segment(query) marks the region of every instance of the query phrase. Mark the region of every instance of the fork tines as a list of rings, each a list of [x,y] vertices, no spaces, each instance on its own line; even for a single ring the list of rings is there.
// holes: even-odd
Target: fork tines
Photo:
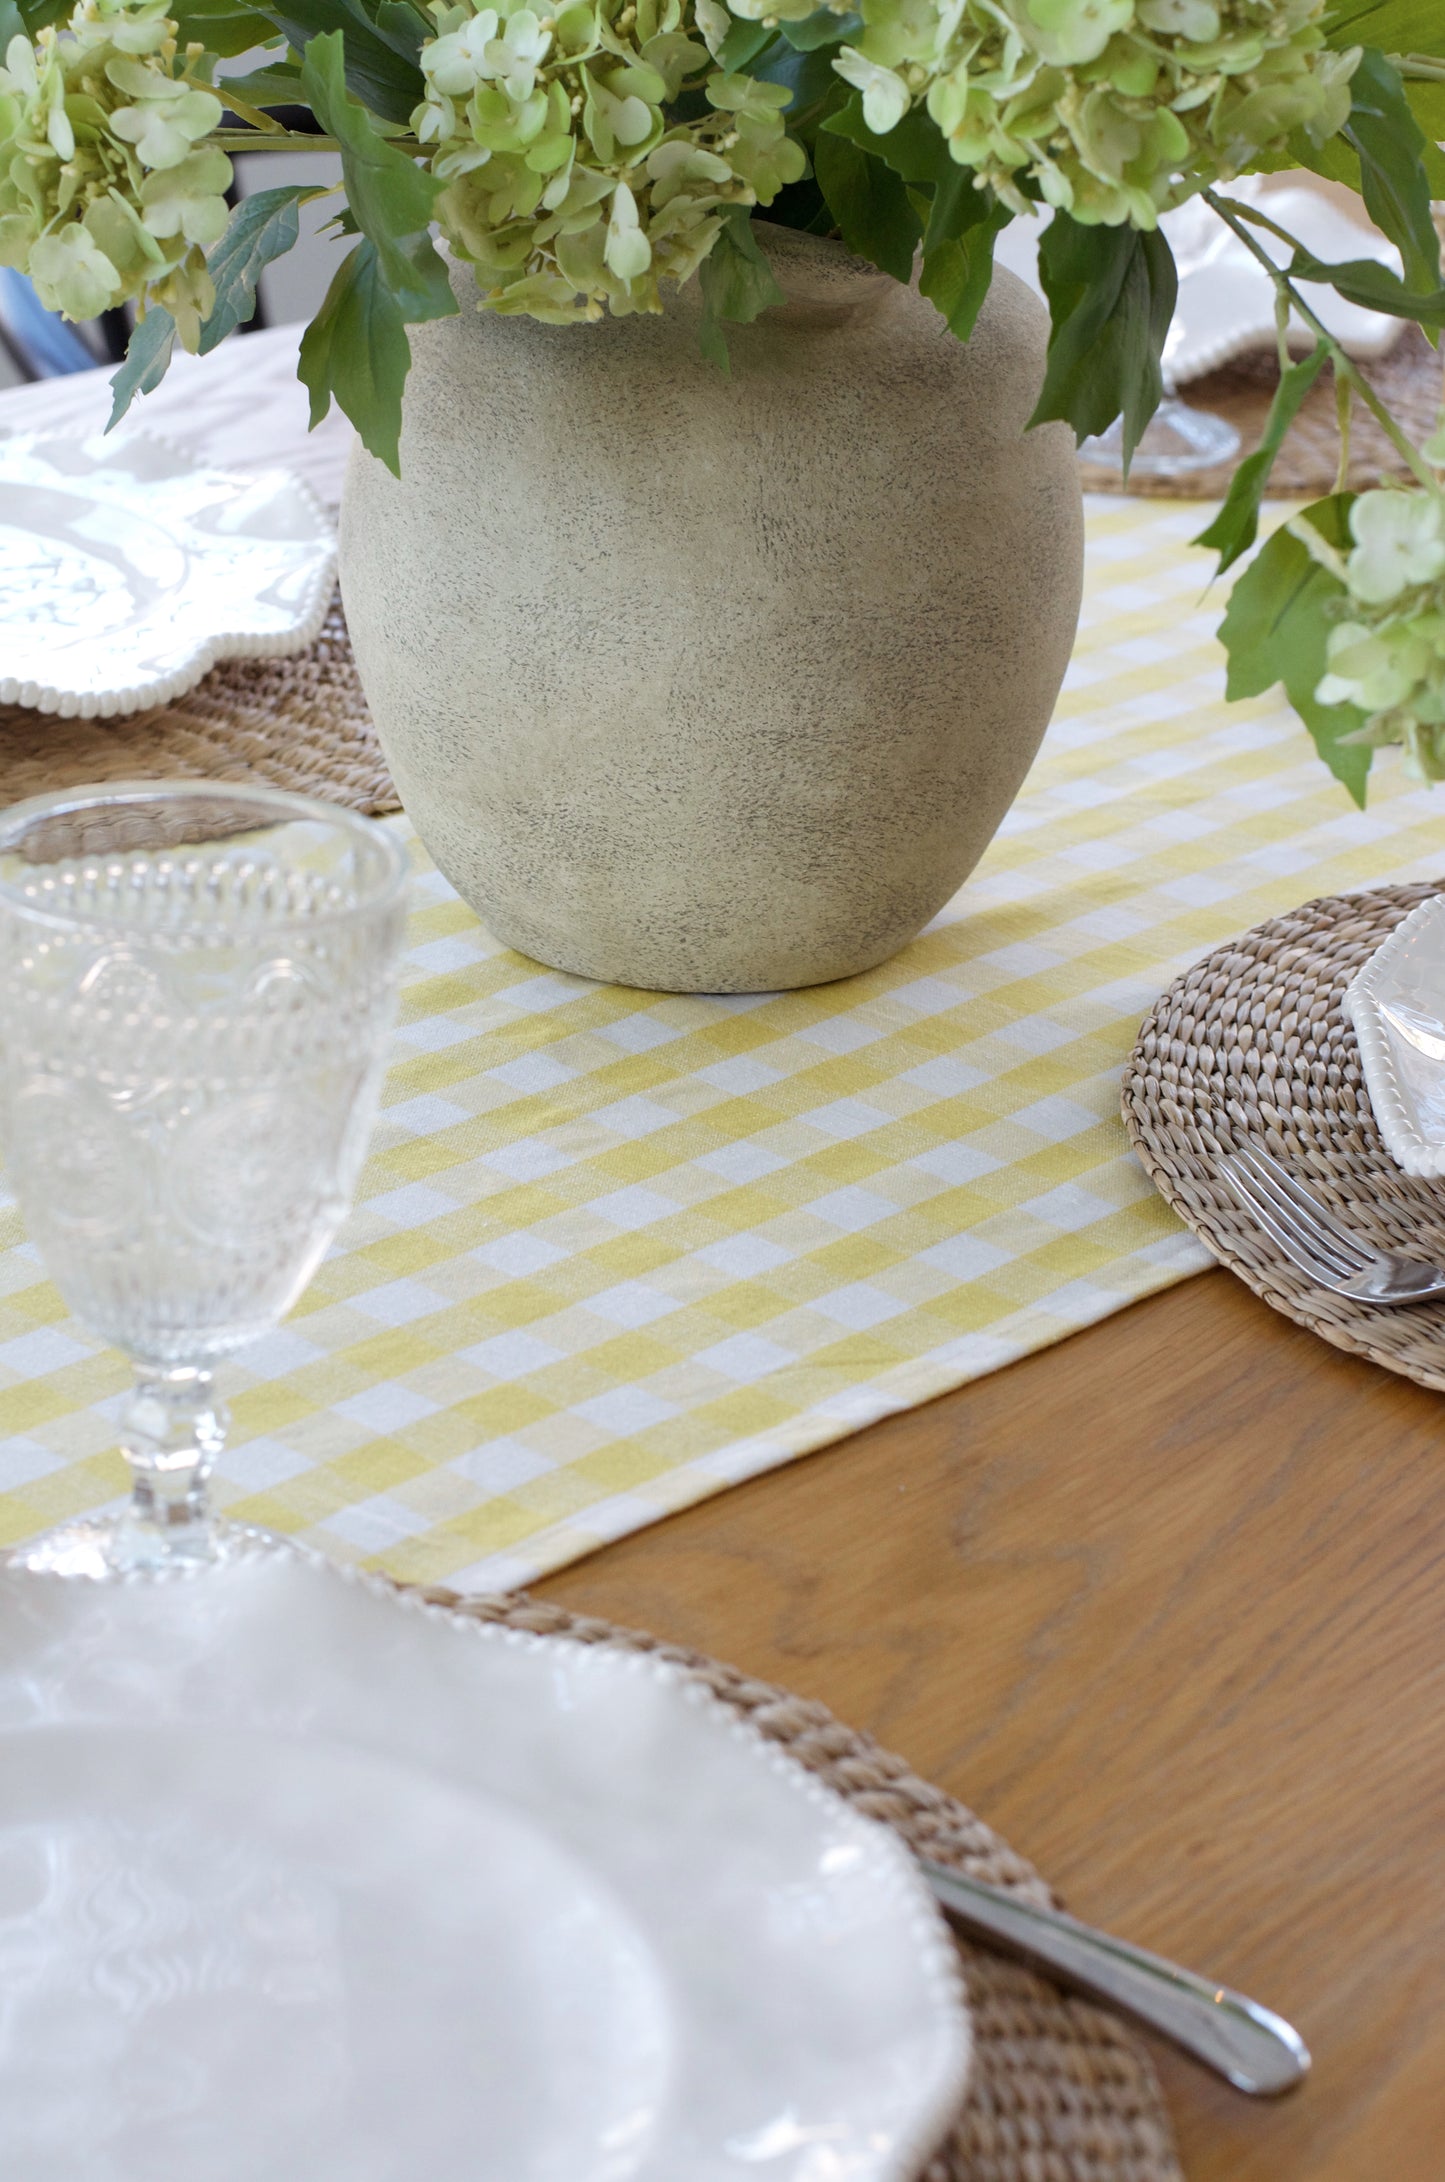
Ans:
[[[1346,1229],[1268,1153],[1258,1146],[1247,1144],[1220,1160],[1225,1181],[1264,1231],[1311,1278],[1326,1287],[1360,1274],[1373,1260],[1374,1253]]]

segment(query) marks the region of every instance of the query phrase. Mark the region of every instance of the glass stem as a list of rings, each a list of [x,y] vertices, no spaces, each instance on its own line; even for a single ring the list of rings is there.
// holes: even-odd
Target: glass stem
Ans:
[[[213,1373],[205,1367],[136,1367],[136,1384],[122,1415],[121,1444],[132,1471],[132,1513],[143,1525],[169,1532],[209,1528],[211,1517],[207,1482],[225,1441],[229,1420],[226,1410],[215,1398]]]

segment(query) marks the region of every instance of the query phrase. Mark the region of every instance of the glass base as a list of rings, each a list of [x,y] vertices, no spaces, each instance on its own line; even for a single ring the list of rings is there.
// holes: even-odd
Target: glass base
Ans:
[[[1165,396],[1145,430],[1132,458],[1131,475],[1158,477],[1185,475],[1234,460],[1241,446],[1241,436],[1234,426],[1211,412],[1192,408],[1174,396]],[[1123,469],[1123,422],[1119,418],[1105,433],[1085,439],[1079,446],[1080,458],[1096,465]]]
[[[26,1542],[5,1555],[0,1566],[72,1578],[109,1581],[140,1576],[159,1577],[193,1574],[260,1554],[289,1550],[287,1540],[259,1528],[213,1520],[164,1524],[147,1521],[132,1508],[119,1515],[67,1524]]]

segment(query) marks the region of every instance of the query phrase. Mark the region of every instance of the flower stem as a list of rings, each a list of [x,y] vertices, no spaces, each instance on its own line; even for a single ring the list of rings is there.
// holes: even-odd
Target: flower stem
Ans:
[[[1206,188],[1204,199],[1266,271],[1279,293],[1285,296],[1307,326],[1329,350],[1337,381],[1343,380],[1356,392],[1417,480],[1433,493],[1440,489],[1432,472],[1371,385],[1302,296],[1287,272],[1276,264],[1245,223],[1261,226],[1288,244],[1296,253],[1302,248],[1297,239],[1255,207],[1241,204]]]
[[[1352,388],[1347,377],[1336,372],[1335,387],[1340,450],[1334,492],[1341,494],[1347,491],[1351,450]]]
[[[262,152],[280,150],[302,150],[318,152],[334,152],[340,149],[339,141],[331,136],[311,135],[280,129],[273,131],[246,128],[233,130],[217,129],[205,140],[227,151]]]

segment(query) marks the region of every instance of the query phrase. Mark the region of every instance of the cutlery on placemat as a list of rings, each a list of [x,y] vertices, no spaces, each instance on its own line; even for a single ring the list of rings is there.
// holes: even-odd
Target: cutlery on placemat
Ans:
[[[1258,2003],[1155,1955],[1085,1925],[1066,1914],[920,1859],[923,1873],[943,1909],[961,1929],[995,1949],[1014,1954],[1059,1982],[1137,2019],[1216,2072],[1243,2093],[1275,2096],[1300,2084],[1310,2068],[1309,2050],[1291,2025]]]
[[[1317,1285],[1359,1300],[1387,1306],[1411,1304],[1445,1293],[1445,1269],[1425,1261],[1378,1250],[1342,1223],[1267,1152],[1258,1146],[1248,1145],[1220,1159],[1219,1172],[1234,1197],[1287,1257]]]

